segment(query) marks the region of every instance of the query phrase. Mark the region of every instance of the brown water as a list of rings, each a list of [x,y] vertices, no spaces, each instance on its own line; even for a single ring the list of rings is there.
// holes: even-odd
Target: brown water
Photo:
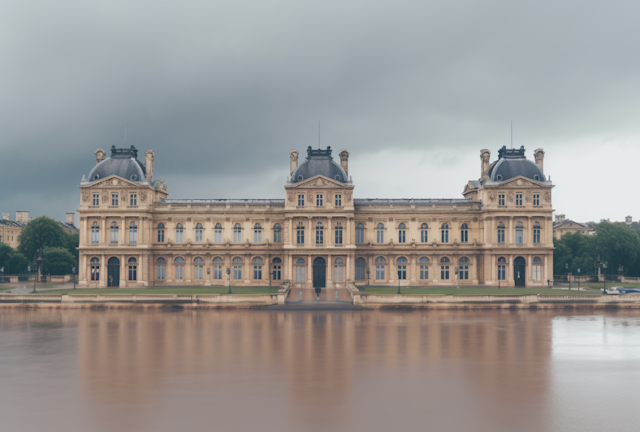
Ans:
[[[564,313],[518,311],[315,312],[210,311],[157,312],[53,310],[23,311],[0,308],[0,431],[396,431],[639,431],[640,423],[640,312]]]

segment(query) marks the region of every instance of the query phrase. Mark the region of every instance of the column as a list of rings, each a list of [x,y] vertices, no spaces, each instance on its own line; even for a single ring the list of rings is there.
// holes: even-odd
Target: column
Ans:
[[[347,245],[353,243],[353,241],[351,237],[351,227],[354,222],[353,218],[344,218],[346,227],[345,225],[344,229],[347,231],[344,233],[347,237],[343,238],[343,244]]]
[[[417,264],[418,259],[416,255],[414,254],[410,254],[408,258],[410,269],[409,267],[410,274],[409,278],[411,286],[412,285],[416,285],[418,280],[418,262]]]
[[[326,279],[327,277],[326,283],[326,287],[329,288],[333,288],[335,285],[333,279],[333,265],[334,267],[333,259],[331,255],[330,254],[327,258],[327,264]]]
[[[307,267],[307,273],[306,277],[307,281],[307,287],[313,287],[312,280],[313,276],[312,271],[312,259],[311,255],[308,255],[307,262],[308,260]]]
[[[513,222],[513,218],[509,217],[508,226],[507,244],[511,245],[514,244]]]
[[[118,245],[124,245],[124,241],[126,234],[126,228],[125,226],[126,220],[124,216],[121,216],[119,231]]]
[[[127,285],[127,264],[125,261],[125,255],[121,255],[119,256],[120,260],[120,287],[126,287]]]
[[[101,244],[105,244],[109,242],[108,241],[106,226],[106,220],[105,216],[101,216],[100,223],[100,236],[99,241]]]
[[[332,219],[331,217],[327,217],[327,231],[325,241],[325,245],[329,246],[334,244],[334,236],[332,232],[333,225],[332,223]]]
[[[103,254],[99,256],[100,260],[100,271],[98,285],[101,289],[107,286],[107,275],[108,271],[107,262],[107,257]]]

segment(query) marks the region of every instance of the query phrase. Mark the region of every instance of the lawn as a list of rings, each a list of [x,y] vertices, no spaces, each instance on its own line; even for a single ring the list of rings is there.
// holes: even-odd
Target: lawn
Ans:
[[[640,283],[623,283],[615,281],[606,281],[606,287],[609,288],[618,286],[640,288]],[[591,282],[587,283],[581,283],[580,286],[583,287],[587,287],[602,290],[603,286],[603,282]],[[572,288],[573,287],[577,286],[576,282],[571,284]],[[567,286],[569,285],[563,282],[563,286]]]
[[[552,289],[545,288],[537,289],[530,288],[526,289],[504,288],[503,289],[478,287],[472,288],[428,288],[401,288],[401,294],[433,294],[456,295],[532,295],[536,294],[545,295],[573,295],[600,294],[602,290],[589,290],[585,291]],[[367,293],[384,294],[397,294],[397,287],[358,287],[359,290]]]
[[[96,289],[69,289],[41,291],[41,293],[50,294],[186,294],[190,295],[195,294],[228,294],[228,287],[164,287],[162,288],[134,288],[130,289],[126,288]],[[254,294],[277,293],[279,286],[271,287],[232,287],[232,294]]]

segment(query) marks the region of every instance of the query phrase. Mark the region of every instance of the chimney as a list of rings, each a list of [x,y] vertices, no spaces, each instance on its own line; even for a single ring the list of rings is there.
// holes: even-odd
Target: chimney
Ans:
[[[541,149],[539,148],[534,151],[535,162],[543,173],[544,173],[543,163],[544,159],[545,152]]]
[[[297,150],[292,150],[290,153],[290,169],[291,175],[298,166],[298,156],[299,154]]]
[[[98,164],[104,160],[106,156],[106,154],[104,150],[102,149],[97,149],[95,153],[96,160],[96,164]]]
[[[71,212],[73,213],[66,213],[66,223],[75,226],[75,212]]]
[[[27,211],[16,211],[16,220],[17,222],[26,223],[30,221],[29,212]]]
[[[5,220],[10,220],[10,213],[2,213],[2,219]]]
[[[563,222],[565,220],[565,216],[564,214],[560,214],[555,216],[556,220],[554,221],[557,223]]]
[[[349,153],[347,150],[343,149],[339,154],[341,163],[341,167],[342,167],[347,175],[347,180],[348,178],[348,163]]]
[[[481,181],[487,180],[489,178],[488,173],[490,165],[490,160],[491,152],[487,149],[482,149],[480,153],[481,163]]]
[[[147,182],[151,184],[153,181],[154,162],[155,156],[154,152],[151,150],[147,150],[145,153],[146,162],[145,163],[145,169],[146,173],[145,178]]]
[[[632,224],[632,216],[626,216],[625,219],[625,224],[630,225]]]

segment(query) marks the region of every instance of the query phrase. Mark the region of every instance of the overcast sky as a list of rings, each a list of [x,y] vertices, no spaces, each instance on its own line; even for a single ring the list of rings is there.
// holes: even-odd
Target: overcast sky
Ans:
[[[60,220],[79,206],[79,181],[95,165],[95,149],[123,145],[125,125],[128,145],[156,152],[155,177],[165,179],[172,198],[284,198],[283,185],[289,172],[289,150],[296,148],[304,156],[308,145],[318,146],[318,120],[321,124],[321,146],[332,146],[335,158],[342,148],[350,150],[350,172],[359,198],[393,197],[460,198],[466,181],[480,177],[480,149],[489,148],[495,161],[499,147],[510,144],[510,120],[514,123],[513,147],[525,146],[529,158],[537,147],[546,150],[545,172],[554,182],[553,208],[577,221],[622,220],[627,215],[640,219],[640,204],[633,198],[640,159],[640,34],[638,1],[465,1],[341,0],[175,1],[3,0],[0,4],[0,212],[27,210],[34,216],[46,214]]]

